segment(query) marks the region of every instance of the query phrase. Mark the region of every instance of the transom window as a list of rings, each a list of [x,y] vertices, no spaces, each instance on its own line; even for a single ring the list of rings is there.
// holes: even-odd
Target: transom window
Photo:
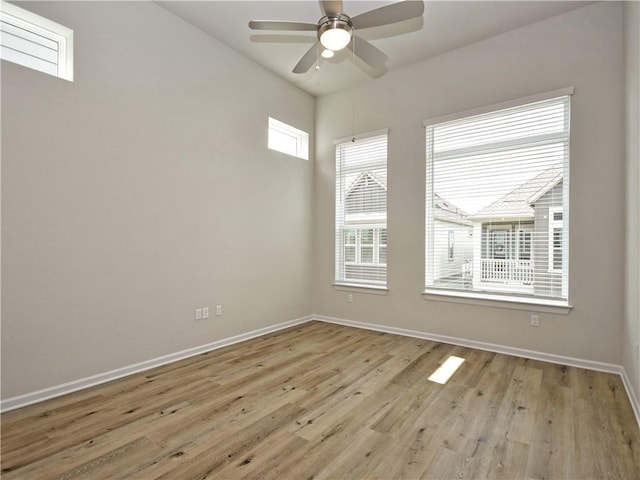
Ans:
[[[303,159],[308,161],[309,147],[309,137],[308,133],[273,118],[269,117],[268,128],[268,148],[274,150]]]
[[[535,297],[567,303],[568,297],[568,237],[566,228],[569,210],[569,118],[570,98],[568,90],[530,101],[478,113],[464,114],[425,123],[427,172],[426,183],[426,292],[433,293],[451,290],[498,296],[506,294],[523,298]],[[455,245],[452,249],[452,231]]]
[[[2,1],[0,11],[0,58],[23,66],[67,80],[73,81],[73,30],[10,3]]]

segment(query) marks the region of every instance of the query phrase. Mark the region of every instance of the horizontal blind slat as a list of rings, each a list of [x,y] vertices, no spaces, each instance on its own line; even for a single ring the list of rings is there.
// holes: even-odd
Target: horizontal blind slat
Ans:
[[[56,51],[59,49],[59,45],[58,41],[31,31],[13,23],[9,20],[4,20],[0,22],[0,31],[3,33],[7,33],[30,42],[38,44],[42,46]]]
[[[4,47],[38,59],[57,65],[58,61],[58,49],[53,49],[43,45],[21,37],[16,36],[10,33],[2,31],[4,32],[0,32],[0,44]]]
[[[0,58],[29,68],[53,75],[57,75],[58,71],[58,67],[57,64],[46,61],[3,46],[0,46]]]

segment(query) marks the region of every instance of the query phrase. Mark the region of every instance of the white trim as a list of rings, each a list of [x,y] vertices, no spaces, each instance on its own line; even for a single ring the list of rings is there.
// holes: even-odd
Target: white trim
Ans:
[[[304,317],[281,323],[206,344],[152,359],[106,372],[76,380],[14,397],[8,398],[0,401],[0,412],[5,412],[71,393],[97,385],[105,383],[127,376],[214,350],[261,336],[284,329],[303,324],[313,320],[313,316],[309,315]]]
[[[553,300],[542,298],[515,296],[501,294],[487,294],[469,291],[461,291],[438,289],[426,289],[423,293],[424,300],[429,300],[463,304],[520,310],[535,310],[543,313],[568,314],[573,306],[563,300]]]
[[[268,134],[267,145],[269,149],[276,151],[305,160],[309,159],[309,133],[269,116],[268,119]],[[291,152],[282,147],[273,136],[278,134],[285,135],[295,141],[295,152]]]
[[[536,193],[527,199],[527,204],[532,204],[536,202],[544,195],[561,182],[563,179],[564,174],[562,173],[556,176],[555,178],[550,181],[544,186],[539,189]]]
[[[362,322],[320,315],[312,315],[312,320],[398,335],[472,348],[480,350],[509,355],[590,370],[620,375],[639,427],[640,427],[640,403],[633,389],[624,367],[620,365],[569,357],[513,347],[436,334],[425,332]]]
[[[372,294],[377,295],[387,295],[389,289],[383,286],[363,285],[358,284],[338,283],[334,283],[333,286],[334,290],[351,292],[358,293]]]
[[[65,36],[73,33],[73,30],[49,19],[36,14],[30,11],[13,4],[6,1],[2,0],[1,5],[1,10],[12,16],[34,24],[41,28],[43,28],[55,33]]]
[[[472,348],[480,350],[526,358],[602,372],[621,374],[623,368],[619,365],[575,358],[495,344],[425,332],[374,324],[318,315],[314,315],[312,319],[319,321],[387,333],[433,341]]]
[[[345,267],[350,266],[382,267],[387,268],[387,263],[380,263],[380,259],[379,250],[381,245],[387,248],[387,244],[380,244],[380,232],[387,229],[386,222],[379,224],[357,224],[345,222],[343,232],[350,230],[355,232],[356,240],[355,244],[343,242],[343,248],[350,247],[355,247],[355,261],[346,261],[346,253],[344,263]],[[364,244],[362,241],[362,234],[363,230],[373,230],[373,244]],[[372,262],[366,262],[362,261],[362,247],[367,248],[372,247]]]
[[[640,428],[640,401],[636,395],[631,383],[629,379],[625,368],[622,365],[621,370],[621,375],[623,383],[629,399],[630,403],[635,415],[637,422]]]
[[[571,86],[520,98],[478,108],[430,118],[423,121],[423,126],[426,127],[433,124],[442,123],[466,117],[470,117],[496,111],[520,106],[524,104],[548,100],[554,98],[574,94],[574,87]]]
[[[386,230],[386,215],[387,209],[386,188],[378,181],[378,176],[386,176],[387,167],[388,129],[369,133],[361,142],[355,143],[348,141],[335,145],[336,172],[335,177],[335,249],[334,253],[335,283],[339,283],[386,287],[387,281],[386,261],[383,265],[377,262],[379,254],[377,239],[382,228]],[[348,213],[348,197],[364,177],[367,171],[374,181],[373,186],[382,185],[383,190],[373,195],[365,195],[364,203],[359,211],[373,209],[371,213]],[[363,250],[362,239],[363,232],[370,229],[374,231],[371,262],[363,263],[361,258]],[[354,261],[346,262],[345,232],[356,230],[355,255]],[[370,277],[366,273],[369,268],[374,268]],[[356,271],[350,268],[354,265],[358,267]],[[351,181],[351,174],[356,177]],[[352,224],[352,219],[358,223]]]
[[[224,339],[100,374],[10,398],[0,401],[0,412],[5,412],[64,395],[177,361],[281,330],[314,321],[322,322],[422,339],[526,358],[564,365],[620,375],[638,424],[640,427],[640,404],[623,366],[569,357],[454,337],[388,326],[348,320],[320,315],[310,315],[281,323]]]

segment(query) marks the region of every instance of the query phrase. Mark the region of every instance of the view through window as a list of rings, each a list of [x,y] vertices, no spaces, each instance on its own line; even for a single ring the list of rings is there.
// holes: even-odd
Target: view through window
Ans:
[[[425,122],[427,158],[426,201],[426,288],[524,296],[567,300],[568,294],[568,261],[569,111],[569,94],[499,110],[435,123]]]
[[[387,132],[374,134],[353,140],[337,141],[336,147],[336,282],[370,286],[386,286],[387,238]]]

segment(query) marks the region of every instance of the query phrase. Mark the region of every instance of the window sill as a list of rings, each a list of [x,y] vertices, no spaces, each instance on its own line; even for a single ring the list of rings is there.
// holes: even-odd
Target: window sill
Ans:
[[[490,307],[541,312],[566,315],[571,311],[572,307],[568,302],[555,300],[528,298],[520,298],[507,295],[492,295],[473,292],[463,292],[447,290],[442,290],[428,289],[423,292],[423,296],[425,300],[439,301],[469,305],[476,305]]]
[[[334,290],[368,294],[379,295],[386,295],[389,291],[388,287],[381,286],[365,285],[342,283],[334,283],[333,286]]]

